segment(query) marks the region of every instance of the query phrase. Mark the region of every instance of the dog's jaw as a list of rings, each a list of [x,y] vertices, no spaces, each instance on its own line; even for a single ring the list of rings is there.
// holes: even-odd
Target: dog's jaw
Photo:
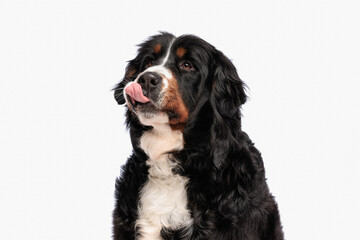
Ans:
[[[167,114],[163,112],[145,112],[139,111],[138,114],[138,118],[140,122],[144,125],[148,126],[152,126],[156,129],[161,132],[164,128],[165,129],[169,122],[169,118]]]

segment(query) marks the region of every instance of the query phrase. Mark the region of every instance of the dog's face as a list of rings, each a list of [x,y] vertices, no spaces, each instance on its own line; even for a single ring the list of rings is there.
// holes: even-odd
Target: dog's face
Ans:
[[[141,45],[137,57],[129,62],[124,78],[115,89],[115,97],[119,104],[126,104],[143,125],[154,125],[158,123],[169,123],[172,128],[178,130],[183,130],[189,119],[195,115],[204,104],[211,103],[213,114],[230,118],[237,113],[240,106],[246,99],[242,82],[239,78],[233,65],[224,55],[202,39],[191,35],[185,35],[177,38],[167,32],[152,37]],[[135,82],[140,87],[129,90]]]

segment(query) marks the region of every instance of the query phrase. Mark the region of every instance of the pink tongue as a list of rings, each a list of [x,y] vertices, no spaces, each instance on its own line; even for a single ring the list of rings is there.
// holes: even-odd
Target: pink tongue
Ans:
[[[133,82],[135,83],[133,83],[126,87],[125,92],[134,100],[138,102],[145,103],[150,101],[147,97],[143,95],[142,89],[140,85],[140,84]]]

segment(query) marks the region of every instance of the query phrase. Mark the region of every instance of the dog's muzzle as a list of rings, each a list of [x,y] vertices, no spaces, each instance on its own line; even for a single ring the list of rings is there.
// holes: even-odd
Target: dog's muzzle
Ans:
[[[139,83],[142,89],[143,95],[154,102],[157,102],[161,91],[162,85],[162,78],[158,73],[152,72],[146,72],[140,76],[137,81],[138,85]]]
[[[133,82],[128,83],[124,90],[126,95],[126,100],[128,105],[134,112],[151,113],[153,114],[157,112],[161,111],[163,81],[162,76],[155,72],[144,72]]]

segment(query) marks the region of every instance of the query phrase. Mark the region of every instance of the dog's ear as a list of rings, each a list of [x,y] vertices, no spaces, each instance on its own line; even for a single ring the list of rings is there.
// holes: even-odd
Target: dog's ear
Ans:
[[[128,66],[127,64],[125,75],[122,81],[115,86],[114,91],[114,96],[117,103],[121,105],[125,103],[125,98],[123,94],[124,87],[125,87],[127,83],[132,81],[136,79],[138,69],[135,58],[134,60],[129,61]]]
[[[235,113],[239,110],[240,106],[246,102],[247,97],[245,91],[245,85],[239,77],[235,67],[229,59],[222,53],[218,52],[215,60],[216,64],[214,74],[213,86],[211,99],[213,107],[217,110],[216,111],[224,117],[233,117]]]
[[[229,59],[221,52],[217,52],[215,59],[215,64],[213,72],[213,82],[210,102],[213,110],[214,116],[213,122],[211,128],[211,136],[212,156],[214,164],[218,169],[222,165],[223,165],[229,153],[236,147],[238,135],[241,130],[240,106],[246,102],[247,97],[245,91],[245,85],[239,77],[237,73],[236,69]]]

